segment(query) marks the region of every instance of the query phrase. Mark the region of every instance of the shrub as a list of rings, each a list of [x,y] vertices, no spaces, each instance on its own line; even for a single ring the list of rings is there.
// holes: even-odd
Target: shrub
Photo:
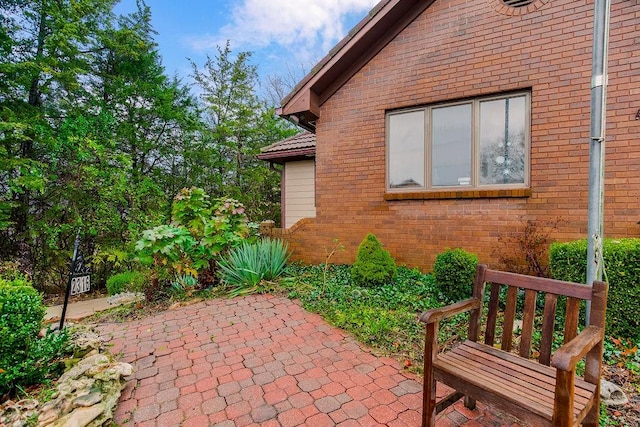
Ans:
[[[608,305],[606,317],[607,333],[611,335],[640,340],[640,306],[638,302],[640,298],[640,239],[635,238],[627,239],[605,239],[603,243],[603,251],[605,271],[605,278],[609,283]],[[565,243],[553,243],[550,248],[550,264],[552,275],[557,279],[581,283],[586,283],[587,239]]]
[[[207,194],[200,188],[193,187],[188,189],[182,189],[174,199],[172,207],[172,220],[170,224],[165,224],[144,231],[135,246],[139,261],[146,265],[153,266],[154,273],[150,285],[145,288],[148,298],[159,292],[161,288],[159,277],[176,277],[187,275],[197,278],[200,285],[209,285],[208,280],[212,277],[216,259],[248,239],[253,239],[254,230],[249,222],[242,204],[235,200],[227,198],[216,199],[211,203]]]
[[[435,285],[445,297],[452,301],[457,301],[471,297],[474,283],[476,267],[478,263],[478,259],[475,254],[471,254],[459,248],[448,249],[437,256],[433,268],[433,272],[435,280]]]
[[[397,269],[395,261],[387,250],[383,249],[382,245],[374,235],[369,233],[359,245],[355,261],[351,269],[351,277],[355,284],[366,287],[379,287],[392,281],[396,274]]]
[[[282,241],[275,239],[264,238],[255,243],[246,242],[230,251],[227,255],[222,257],[218,263],[221,279],[228,285],[235,287],[235,291],[232,291],[232,296],[256,291],[261,281],[265,280],[270,281],[280,276],[288,259],[288,245]]]
[[[542,277],[550,277],[548,262],[548,253],[549,245],[552,241],[552,235],[557,231],[560,220],[544,223],[531,220],[523,221],[517,232],[503,235],[498,238],[499,245],[493,252],[498,258],[499,267],[503,270],[517,273]]]
[[[143,290],[147,276],[144,273],[136,271],[127,271],[113,275],[107,280],[106,285],[109,295],[115,295],[124,292],[139,292]]]
[[[48,334],[39,340],[38,335],[42,327],[45,311],[41,296],[22,275],[12,280],[0,279],[0,346],[0,395],[11,392],[16,386],[26,386],[38,383],[48,377],[51,373],[60,369],[62,365],[53,362],[64,352],[68,339],[66,332]]]

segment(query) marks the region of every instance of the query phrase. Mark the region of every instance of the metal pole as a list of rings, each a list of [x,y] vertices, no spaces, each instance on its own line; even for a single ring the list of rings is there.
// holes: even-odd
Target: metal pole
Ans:
[[[59,326],[59,330],[63,330],[64,323],[68,302],[69,297],[71,290],[71,286],[72,280],[75,270],[79,245],[80,237],[80,230],[78,230],[74,244],[74,249],[73,253],[71,266],[68,278],[68,280],[63,307]]]
[[[587,261],[587,284],[592,284],[594,280],[601,280],[603,267],[602,262],[603,256],[602,252],[603,226],[604,172],[606,101],[607,69],[610,13],[610,0],[595,0],[594,11],[594,28],[592,62],[590,131],[589,197],[588,206],[588,238]],[[589,315],[590,305],[587,301],[587,326],[590,322]]]

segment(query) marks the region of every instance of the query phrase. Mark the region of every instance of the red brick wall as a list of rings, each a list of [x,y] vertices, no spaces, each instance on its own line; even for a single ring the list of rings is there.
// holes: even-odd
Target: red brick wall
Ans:
[[[317,217],[300,225],[288,236],[297,259],[312,263],[323,262],[337,240],[346,247],[330,261],[352,263],[359,243],[368,232],[374,232],[399,263],[430,270],[436,255],[447,247],[461,247],[478,255],[481,261],[495,265],[499,257],[496,250],[500,236],[516,236],[523,231],[523,220],[533,220],[543,225],[562,220],[552,238],[561,241],[586,237],[588,187],[590,91],[593,1],[577,0],[551,0],[537,10],[520,16],[509,16],[495,10],[496,0],[438,0],[341,88],[322,107],[317,129],[316,176]],[[505,198],[385,201],[385,114],[386,110],[516,90],[531,89],[531,197]],[[605,236],[640,236],[640,124],[634,117],[640,106],[640,0],[613,0],[611,19],[606,155]]]

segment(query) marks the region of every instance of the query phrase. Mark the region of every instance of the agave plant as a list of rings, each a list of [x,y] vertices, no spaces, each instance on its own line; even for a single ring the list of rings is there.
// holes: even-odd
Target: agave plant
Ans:
[[[264,238],[255,243],[244,242],[241,246],[234,248],[218,262],[220,276],[223,282],[233,288],[229,295],[235,296],[260,291],[260,282],[274,280],[282,273],[289,257],[287,244],[281,240]]]

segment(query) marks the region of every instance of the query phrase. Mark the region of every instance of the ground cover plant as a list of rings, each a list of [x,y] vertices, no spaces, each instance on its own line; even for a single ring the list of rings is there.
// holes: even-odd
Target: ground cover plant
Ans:
[[[437,289],[432,275],[423,274],[418,270],[402,266],[397,268],[395,279],[373,288],[356,284],[352,277],[351,267],[345,265],[311,266],[289,265],[285,273],[286,278],[282,279],[281,285],[291,298],[299,298],[306,309],[320,314],[332,324],[351,333],[361,341],[387,354],[392,354],[403,359],[406,366],[419,370],[422,359],[424,336],[424,329],[417,319],[417,314],[427,309],[443,305],[444,295]],[[443,338],[449,337],[458,338],[465,335],[464,324],[457,319],[443,322],[441,332]]]

